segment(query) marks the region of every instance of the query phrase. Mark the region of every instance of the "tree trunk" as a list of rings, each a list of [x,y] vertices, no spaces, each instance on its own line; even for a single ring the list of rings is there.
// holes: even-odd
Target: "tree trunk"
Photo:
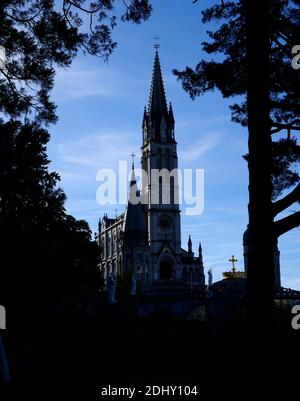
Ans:
[[[270,112],[269,95],[269,84],[270,42],[269,38],[270,30],[269,17],[270,7],[269,0],[245,0],[245,9],[247,44],[248,70],[247,97],[248,124],[249,140],[248,138],[249,154],[248,166],[249,170],[249,244],[247,282],[247,310],[249,326],[253,332],[260,336],[268,333],[272,322],[274,300],[274,271],[273,264],[272,205],[271,199],[272,191],[271,172],[272,152],[269,116]]]

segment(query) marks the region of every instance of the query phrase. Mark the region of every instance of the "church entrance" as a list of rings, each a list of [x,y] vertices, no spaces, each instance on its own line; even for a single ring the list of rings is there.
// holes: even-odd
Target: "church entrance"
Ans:
[[[160,279],[166,280],[170,280],[172,276],[172,268],[171,264],[167,261],[162,261],[160,264]]]

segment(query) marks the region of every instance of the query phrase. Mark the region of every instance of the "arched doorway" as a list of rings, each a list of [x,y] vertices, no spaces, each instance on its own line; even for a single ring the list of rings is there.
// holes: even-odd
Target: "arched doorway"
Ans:
[[[170,280],[172,277],[172,266],[170,262],[166,261],[162,261],[160,264],[160,279],[165,280]]]

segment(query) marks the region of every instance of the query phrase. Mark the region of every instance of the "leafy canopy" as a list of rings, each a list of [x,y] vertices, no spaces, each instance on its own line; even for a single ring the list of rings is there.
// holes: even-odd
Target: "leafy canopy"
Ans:
[[[295,138],[291,139],[292,128],[299,128],[292,123],[300,117],[300,86],[299,71],[291,68],[291,50],[294,45],[300,42],[300,17],[299,0],[271,0],[271,7],[270,12],[272,27],[271,31],[270,78],[271,85],[270,92],[271,109],[270,118],[270,125],[275,133],[283,129],[289,129],[288,138],[273,143],[273,198],[279,197],[283,190],[299,182],[300,178],[294,163],[300,163],[300,149]],[[211,24],[215,29],[207,31],[209,40],[202,43],[202,49],[212,58],[208,61],[203,59],[194,68],[188,67],[183,71],[174,70],[174,73],[181,82],[184,90],[188,92],[192,99],[210,91],[219,90],[224,98],[234,98],[231,108],[232,120],[247,127],[246,97],[247,71],[245,18],[244,0],[236,1],[222,1],[202,11],[202,23]]]

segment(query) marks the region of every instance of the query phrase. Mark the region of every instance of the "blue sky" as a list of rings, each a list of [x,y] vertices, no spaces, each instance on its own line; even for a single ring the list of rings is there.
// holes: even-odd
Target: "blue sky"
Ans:
[[[96,191],[99,185],[96,181],[97,170],[104,168],[113,168],[117,170],[119,160],[130,160],[130,153],[140,154],[143,109],[148,100],[154,55],[153,37],[157,35],[161,38],[160,57],[167,99],[172,101],[176,123],[176,139],[178,143],[179,168],[205,169],[205,208],[201,216],[182,216],[182,246],[186,247],[188,235],[191,234],[195,252],[201,240],[206,271],[212,267],[215,281],[222,277],[222,272],[230,268],[229,259],[233,253],[238,260],[237,267],[243,269],[242,235],[247,224],[247,165],[241,156],[247,152],[247,133],[245,129],[230,121],[229,102],[221,97],[219,93],[210,93],[192,101],[172,74],[172,68],[183,69],[186,65],[193,66],[203,57],[208,57],[201,50],[201,42],[207,39],[205,26],[201,23],[201,10],[214,2],[205,0],[193,5],[191,0],[153,0],[153,15],[149,21],[138,26],[121,22],[114,31],[114,38],[119,44],[107,64],[90,56],[79,55],[69,70],[58,70],[52,97],[58,106],[59,123],[50,128],[51,136],[48,151],[52,169],[61,174],[61,185],[68,197],[66,205],[67,211],[76,217],[87,220],[93,231],[96,231],[98,219],[105,211],[113,218],[116,206],[99,206],[96,201]],[[282,282],[284,286],[300,289],[300,272],[298,268],[300,253],[300,239],[299,230],[294,230],[280,239]],[[119,205],[118,212],[123,212],[123,206]]]

